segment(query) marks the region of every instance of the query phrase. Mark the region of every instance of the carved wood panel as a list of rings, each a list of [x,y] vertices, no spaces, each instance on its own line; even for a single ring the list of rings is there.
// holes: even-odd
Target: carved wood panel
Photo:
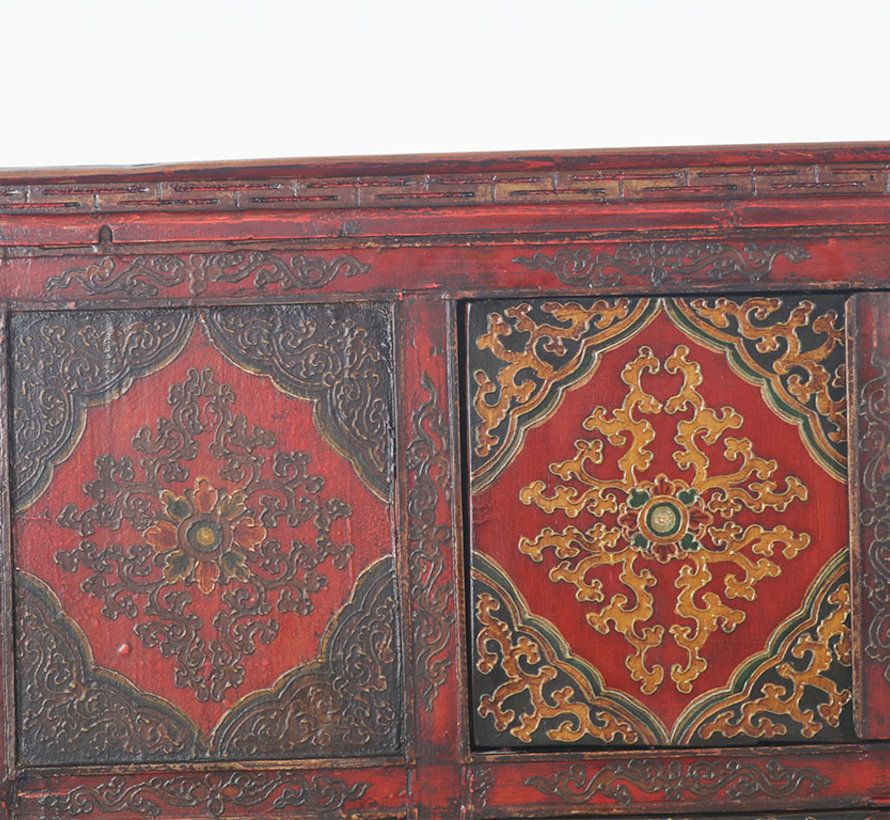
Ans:
[[[761,741],[853,740],[849,555],[847,521],[843,300],[835,297],[775,298],[539,300],[473,303],[468,318],[468,367],[472,505],[473,711],[475,742],[481,747],[587,745],[728,745]]]
[[[352,305],[128,312],[37,313],[14,316],[11,327],[14,539],[16,556],[18,725],[20,757],[24,765],[278,759],[394,753],[404,744],[398,602],[393,561],[391,319],[386,307]]]
[[[436,158],[2,174],[0,192],[0,452],[0,592],[0,820],[236,819],[445,820],[593,817],[879,818],[890,805],[890,666],[887,567],[890,155],[886,146],[791,147],[586,155]]]

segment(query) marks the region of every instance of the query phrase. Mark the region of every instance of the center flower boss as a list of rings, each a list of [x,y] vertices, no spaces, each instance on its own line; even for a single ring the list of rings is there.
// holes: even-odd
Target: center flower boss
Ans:
[[[144,532],[145,541],[156,549],[165,553],[164,577],[169,584],[194,580],[203,594],[210,594],[219,580],[236,579],[243,582],[250,577],[251,572],[246,559],[266,538],[266,528],[248,514],[243,492],[237,491],[231,493],[215,488],[206,477],[198,477],[193,488],[187,489],[181,497],[165,489],[160,495],[165,517]]]

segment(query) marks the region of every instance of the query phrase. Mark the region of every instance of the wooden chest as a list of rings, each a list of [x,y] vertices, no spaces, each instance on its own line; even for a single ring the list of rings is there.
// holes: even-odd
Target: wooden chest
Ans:
[[[1,806],[7,818],[288,818],[843,817],[890,817],[890,147],[866,145],[335,161],[7,174],[0,178],[1,367],[0,628]]]

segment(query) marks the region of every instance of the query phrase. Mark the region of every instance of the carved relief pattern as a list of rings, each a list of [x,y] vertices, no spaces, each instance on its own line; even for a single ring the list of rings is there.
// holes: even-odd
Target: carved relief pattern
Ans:
[[[721,736],[728,739],[741,736],[772,739],[788,734],[787,721],[794,722],[803,738],[813,738],[826,726],[837,727],[843,717],[849,718],[849,710],[843,709],[852,699],[851,687],[837,684],[838,677],[848,683],[848,675],[838,675],[838,668],[851,666],[850,611],[850,583],[835,584],[833,591],[822,590],[824,599],[817,609],[817,622],[804,631],[796,630],[784,651],[773,655],[763,670],[753,676],[741,695],[736,698],[740,702],[700,723],[697,732],[704,739]]]
[[[97,786],[87,785],[78,786],[64,795],[49,795],[39,799],[39,805],[46,811],[56,812],[58,816],[75,817],[94,814],[118,816],[123,812],[152,817],[161,817],[165,808],[200,808],[213,818],[224,817],[229,807],[259,807],[266,804],[273,810],[297,808],[325,817],[338,816],[345,804],[361,799],[371,784],[366,782],[357,782],[351,786],[337,778],[319,774],[310,776],[297,772],[234,772],[228,774],[222,773],[158,775],[137,783],[130,783],[121,776],[112,777],[108,783]]]
[[[132,449],[141,455],[136,468],[130,456],[101,455],[96,459],[97,477],[84,488],[94,504],[81,510],[71,503],[58,514],[57,524],[77,531],[82,539],[76,549],[58,551],[55,560],[66,572],[89,571],[81,588],[103,602],[103,615],[111,620],[143,616],[134,629],[144,645],[176,660],[175,684],[192,690],[199,701],[220,701],[244,679],[243,656],[274,640],[280,627],[271,612],[305,614],[313,610],[312,595],[325,585],[324,564],[342,571],[354,549],[351,543],[338,541],[333,533],[352,514],[349,505],[336,497],[322,495],[326,479],[309,471],[309,453],[280,451],[274,435],[258,427],[250,428],[244,414],[233,414],[235,395],[230,385],[218,382],[211,367],[202,371],[190,370],[186,382],[169,387],[170,417],[158,420],[155,431],[144,427],[132,437]],[[205,625],[193,604],[196,587],[202,597],[221,589],[219,610],[213,619],[213,640],[204,639]],[[93,539],[97,529],[116,532],[125,521],[143,537],[130,547]],[[218,464],[218,480],[192,476],[188,465],[205,446]],[[282,521],[293,535],[304,535],[285,544],[271,536]],[[194,482],[179,495],[167,488],[171,482]]]
[[[330,754],[348,756],[397,752],[402,741],[395,580],[391,557],[375,562],[358,580],[352,597],[334,617],[324,637],[319,658],[285,674],[273,689],[256,692],[226,715],[207,744],[187,717],[166,702],[143,693],[118,675],[94,665],[86,638],[61,609],[53,593],[40,582],[23,573],[19,579],[19,658],[17,670],[21,700],[19,714],[22,760],[29,765],[90,762],[155,761],[182,761],[209,757],[219,759],[277,759]]]
[[[595,375],[601,353],[624,342],[644,330],[662,308],[690,338],[726,355],[730,364],[742,378],[761,385],[768,403],[784,418],[798,425],[802,439],[817,461],[843,482],[846,475],[846,410],[843,317],[834,307],[815,298],[792,303],[778,297],[746,299],[740,302],[727,299],[600,300],[583,302],[491,303],[489,308],[481,305],[470,314],[474,362],[472,482],[474,491],[480,491],[491,483],[522,446],[526,429],[545,422],[559,407],[565,391],[581,388]]]
[[[267,306],[261,311],[208,311],[202,315],[209,334],[224,355],[241,368],[270,378],[283,393],[314,402],[315,422],[337,451],[351,462],[362,479],[383,501],[391,498],[392,431],[391,404],[391,334],[388,311],[378,307],[326,306],[307,310],[284,306]]]
[[[128,431],[112,418],[112,445],[94,450],[102,435],[92,436],[89,452],[75,454],[95,465],[76,476],[73,496],[55,487],[37,525],[22,515],[22,566],[39,573],[44,561],[70,617],[47,588],[56,608],[19,610],[20,730],[22,759],[33,765],[372,755],[398,752],[402,742],[402,692],[397,600],[391,558],[372,560],[391,549],[391,533],[381,502],[362,490],[354,504],[380,518],[385,544],[353,568],[353,502],[329,486],[333,454],[316,450],[314,428],[305,447],[285,448],[274,410],[264,408],[272,423],[252,424],[234,390],[257,379],[221,380],[219,367],[190,368],[175,359],[188,347],[187,358],[207,348],[194,320],[199,316],[208,340],[239,369],[270,380],[279,392],[310,401],[318,430],[335,449],[343,450],[377,497],[390,495],[392,466],[390,316],[384,307],[357,305],[308,305],[194,311],[144,311],[138,319],[127,311],[24,315],[17,319],[13,341],[17,448],[13,464],[21,497],[33,501],[51,481],[53,465],[69,458],[82,434],[89,406],[112,402],[135,381],[173,363],[174,379],[163,379],[165,406],[154,422]],[[255,663],[264,646],[293,639],[281,631],[305,614],[315,643],[324,632],[316,659],[267,673]],[[149,688],[177,702],[146,694],[118,673],[93,663],[89,641],[72,619],[82,620],[76,589],[98,603],[83,601],[89,619],[112,621],[98,639],[97,653],[118,652],[121,668],[159,672]],[[347,604],[329,620],[340,594],[315,615],[316,599],[343,585],[334,575],[367,567]],[[114,621],[123,621],[145,655],[127,664],[131,643],[108,645]],[[57,526],[54,540],[33,533]],[[199,723],[185,716],[192,697]]]
[[[121,312],[103,314],[86,312],[66,315],[63,321],[48,313],[19,314],[12,317],[10,331],[15,355],[12,360],[11,397],[13,408],[13,499],[16,510],[23,510],[43,492],[51,479],[54,466],[65,459],[82,434],[88,408],[122,394],[138,379],[158,369],[177,356],[190,336],[194,318],[186,312]]]
[[[624,744],[655,743],[663,738],[664,732],[645,710],[620,693],[607,690],[595,669],[571,654],[566,644],[551,627],[531,615],[497,567],[478,554],[474,558],[475,620],[475,689],[481,693],[475,709],[486,722],[477,726],[477,740],[489,745],[498,745],[498,734],[507,732],[522,743],[539,743],[543,741],[574,742],[582,739],[600,746],[620,738]],[[495,734],[488,738],[487,719],[491,720]]]
[[[140,256],[124,266],[113,257],[107,256],[82,268],[72,268],[48,279],[44,286],[46,292],[76,288],[92,295],[119,295],[133,298],[157,296],[161,288],[172,288],[186,282],[191,295],[202,295],[211,283],[239,283],[253,276],[252,286],[260,292],[270,285],[278,285],[282,291],[318,289],[328,284],[338,276],[351,277],[369,271],[371,267],[349,255],[342,255],[330,260],[322,258],[309,258],[300,254],[287,258],[260,251],[238,251],[207,254]]]
[[[662,801],[674,802],[690,798],[721,798],[735,800],[751,797],[786,798],[820,791],[831,784],[831,780],[812,768],[784,766],[774,759],[763,764],[758,761],[715,761],[705,760],[689,762],[654,759],[632,759],[627,761],[612,763],[589,775],[584,764],[574,764],[566,771],[558,772],[551,777],[535,776],[527,779],[526,784],[545,794],[554,796],[566,803],[589,803],[598,795],[626,805],[632,802],[634,792],[658,796]]]
[[[439,405],[439,397],[431,378],[425,371],[421,377],[421,386],[429,397],[413,411],[411,422],[413,436],[408,446],[406,459],[409,478],[407,507],[411,594],[415,606],[414,621],[415,665],[423,683],[421,694],[425,709],[430,712],[437,693],[445,680],[452,663],[452,656],[447,650],[454,621],[452,586],[442,576],[445,566],[445,556],[452,546],[451,523],[439,523],[439,505],[442,498],[450,500],[451,488],[450,466],[448,449],[450,436],[446,419]]]
[[[728,685],[692,702],[681,714],[671,731],[641,702],[625,694],[606,688],[596,668],[574,654],[552,625],[530,613],[501,569],[479,553],[474,556],[476,663],[477,714],[491,720],[497,734],[506,732],[523,743],[574,742],[582,738],[589,743],[606,739],[601,710],[616,716],[614,735],[627,744],[676,745],[689,743],[723,745],[752,737],[832,740],[836,737],[852,737],[851,691],[850,594],[847,550],[840,551],[813,583],[802,608],[777,627],[764,650],[739,667]],[[489,736],[484,726],[477,726],[477,740],[487,745],[502,745],[503,733]]]
[[[744,377],[764,380],[767,399],[780,415],[799,424],[802,439],[815,459],[843,482],[846,477],[847,434],[845,345],[842,314],[814,298],[795,302],[777,297],[748,298],[740,303],[725,298],[680,300],[671,302],[672,315],[677,323],[705,345],[725,352],[733,368]]]
[[[861,461],[861,492],[864,497],[860,514],[860,522],[864,530],[862,547],[866,557],[867,593],[872,610],[865,650],[869,657],[878,662],[886,664],[883,677],[890,683],[890,358],[877,352],[872,354],[871,365],[875,375],[861,386],[858,398],[858,414]]]
[[[531,270],[550,271],[564,284],[591,288],[617,286],[626,279],[645,280],[653,286],[701,283],[705,281],[718,282],[728,278],[734,281],[758,282],[769,276],[773,269],[776,259],[783,256],[794,264],[809,259],[809,253],[801,246],[778,244],[763,246],[749,241],[739,248],[723,242],[698,242],[682,241],[672,242],[630,242],[611,253],[605,252],[595,254],[589,248],[563,249],[552,255],[537,253],[530,257],[516,257],[513,261]]]
[[[749,439],[733,436],[744,420],[733,408],[711,409],[697,390],[703,380],[699,363],[689,358],[689,348],[681,344],[662,362],[645,345],[625,367],[620,378],[628,388],[622,406],[612,411],[596,406],[582,426],[594,436],[576,441],[574,457],[550,465],[550,472],[563,481],[551,489],[540,479],[522,489],[520,501],[536,505],[548,515],[558,510],[574,520],[586,510],[596,521],[584,531],[571,524],[559,532],[547,526],[532,538],[523,538],[518,545],[520,552],[541,563],[544,551],[552,548],[560,562],[550,570],[550,580],[574,585],[577,599],[602,606],[587,613],[588,624],[600,632],[618,631],[632,648],[627,664],[642,693],[655,692],[664,682],[664,667],[647,659],[648,652],[664,642],[666,630],[688,660],[671,668],[670,677],[678,691],[686,693],[708,664],[701,652],[715,630],[731,633],[746,616],[729,604],[732,599],[754,600],[759,581],[782,573],[778,550],[787,563],[810,544],[809,534],[793,532],[783,525],[739,524],[736,515],[744,509],[759,514],[769,509],[781,512],[797,500],[807,500],[807,489],[794,475],[777,476],[777,463],[757,456]],[[657,435],[647,416],[664,413],[676,416],[673,459],[681,469],[693,469],[690,482],[660,474],[653,480],[646,477]],[[677,564],[675,585],[678,591],[672,609],[679,619],[666,628],[664,614],[656,620],[655,578],[645,565],[651,561]],[[682,387],[665,402],[659,401],[643,382],[662,373],[682,375]],[[624,589],[607,600],[596,571],[603,566],[619,566]],[[621,476],[600,476],[606,444],[623,448],[618,460]],[[723,447],[723,457],[735,468],[729,473],[712,469],[706,445]],[[715,568],[720,572],[721,595],[713,587]]]
[[[317,756],[334,746],[338,754],[361,755],[399,751],[402,738],[402,708],[399,679],[398,613],[393,560],[385,557],[366,570],[358,581],[353,597],[333,619],[323,640],[320,660],[296,669],[282,677],[273,689],[257,693],[224,719],[214,733],[214,749],[224,759],[242,759]]]
[[[141,213],[205,211],[220,213],[250,210],[340,210],[344,209],[474,207],[493,203],[516,204],[564,203],[569,208],[585,203],[673,202],[770,199],[774,208],[776,196],[820,200],[841,194],[880,200],[890,194],[890,176],[885,159],[859,155],[855,160],[822,157],[788,158],[779,163],[766,158],[730,165],[714,160],[689,163],[663,161],[655,168],[627,156],[618,166],[604,167],[598,155],[590,164],[573,162],[556,174],[551,168],[528,168],[492,171],[491,167],[449,169],[440,164],[410,173],[397,173],[397,168],[367,168],[345,174],[341,163],[306,177],[306,169],[277,176],[229,173],[189,175],[113,183],[78,178],[75,185],[60,185],[58,181],[10,180],[0,186],[0,212],[77,214],[127,212]]]
[[[64,614],[56,597],[43,583],[25,573],[19,573],[17,580],[17,608],[20,639],[16,668],[19,699],[19,742],[22,762],[26,764],[61,764],[90,760],[97,763],[112,762],[122,759],[189,760],[198,753],[201,745],[195,729],[186,718],[164,702],[141,693],[125,679],[94,667],[86,639],[75,624]]]
[[[837,297],[490,303],[470,307],[470,375],[478,385],[471,400],[472,446],[505,454],[497,462],[478,460],[473,485],[474,534],[474,741],[485,747],[694,743],[697,745],[748,743],[755,738],[824,741],[852,738],[849,559],[840,530],[828,536],[808,513],[823,498],[845,503],[837,482],[846,482],[845,342]],[[763,590],[784,576],[795,583],[804,601],[795,612],[784,603],[758,654],[729,651],[718,635],[762,629],[771,624],[758,616],[752,624],[752,604]],[[758,436],[762,412],[795,425],[812,463],[783,460],[784,449]],[[551,587],[538,599],[533,574],[536,563],[554,587],[570,587],[572,604],[561,610]],[[565,400],[568,428],[555,421],[524,450],[524,432],[554,417]],[[496,510],[516,501],[514,524],[491,524]],[[574,382],[565,381],[560,366],[571,361]],[[727,379],[723,361],[740,377],[739,387]],[[616,309],[597,327],[606,305]],[[616,721],[610,725],[599,712],[605,708]]]
[[[487,365],[476,368],[471,375],[476,385],[472,401],[475,422],[473,428],[473,490],[484,488],[521,446],[524,429],[544,419],[558,407],[562,390],[582,386],[595,371],[600,352],[618,343],[644,326],[651,312],[645,303],[635,308],[629,299],[597,300],[586,307],[574,302],[544,302],[540,307],[525,302],[486,311],[485,328],[479,327],[472,341]]]

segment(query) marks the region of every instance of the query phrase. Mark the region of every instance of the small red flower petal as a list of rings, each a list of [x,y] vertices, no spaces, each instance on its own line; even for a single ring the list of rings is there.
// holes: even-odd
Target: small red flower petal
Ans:
[[[236,525],[233,532],[234,541],[243,549],[250,551],[263,543],[266,535],[266,528],[257,522],[252,518],[245,518]]]
[[[215,561],[199,561],[196,569],[195,574],[199,589],[206,595],[210,594],[213,590],[220,575],[220,569],[218,565]]]
[[[207,478],[201,477],[196,480],[193,498],[195,507],[198,512],[205,514],[212,512],[215,508],[219,493],[212,485]]]
[[[146,543],[158,550],[165,551],[176,548],[178,542],[177,533],[177,528],[169,522],[165,521],[160,521],[147,529],[143,534]]]

